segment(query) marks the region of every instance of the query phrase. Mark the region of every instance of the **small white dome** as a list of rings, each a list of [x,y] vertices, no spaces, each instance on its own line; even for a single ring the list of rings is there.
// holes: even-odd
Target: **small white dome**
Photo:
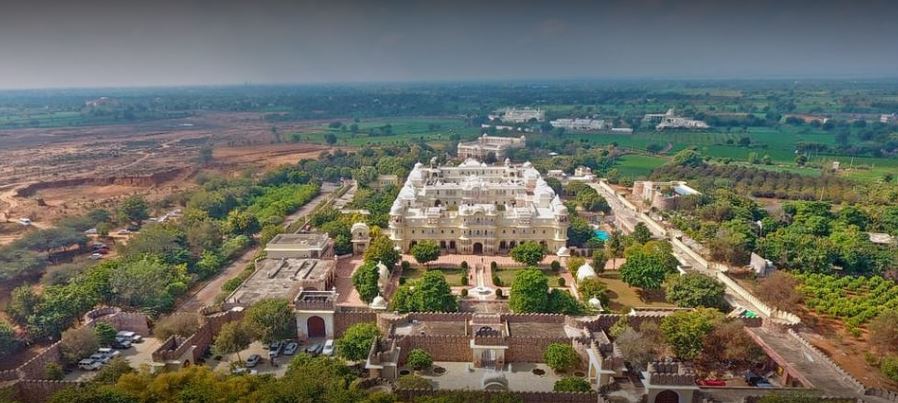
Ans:
[[[380,279],[388,279],[390,275],[389,269],[388,268],[383,262],[379,261],[377,265],[378,273]]]
[[[370,308],[375,309],[386,309],[387,307],[387,303],[385,299],[380,295],[378,294],[372,301],[369,305]]]
[[[597,276],[595,271],[592,266],[588,263],[584,263],[583,265],[579,267],[576,274],[577,276],[577,282],[582,281],[588,278],[596,278]]]
[[[561,246],[556,253],[557,256],[565,257],[570,256],[570,252],[568,248],[564,246]]]
[[[602,306],[601,302],[598,298],[594,297],[593,297],[588,300],[588,304],[592,307],[600,310],[603,309]]]
[[[369,229],[368,225],[362,222],[357,222],[353,224],[351,228],[351,232],[355,233],[357,231],[368,231]]]

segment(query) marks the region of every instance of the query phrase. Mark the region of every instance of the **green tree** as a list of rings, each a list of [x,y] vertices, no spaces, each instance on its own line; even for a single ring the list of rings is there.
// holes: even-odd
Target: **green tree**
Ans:
[[[717,280],[699,273],[688,273],[683,275],[671,275],[665,280],[664,285],[666,297],[668,301],[681,307],[698,307],[721,308],[726,307],[726,301],[724,300],[725,286]]]
[[[97,382],[109,384],[114,384],[123,375],[134,372],[129,363],[125,358],[119,356],[113,358],[100,369],[92,380],[93,382]]]
[[[510,255],[516,262],[524,264],[528,266],[536,266],[542,261],[546,253],[545,248],[539,244],[534,242],[525,242],[516,246],[510,251]]]
[[[395,245],[387,236],[383,235],[377,237],[371,241],[371,243],[364,253],[364,259],[368,261],[384,263],[391,271],[399,261],[401,257],[400,253],[395,249]]]
[[[671,162],[673,165],[687,167],[699,167],[704,165],[704,159],[701,154],[694,150],[688,149],[684,149],[684,150],[677,152],[673,157]]]
[[[145,255],[154,256],[169,264],[181,264],[190,262],[190,253],[187,247],[187,243],[185,235],[179,228],[168,224],[154,224],[144,226],[141,232],[129,240],[124,250],[124,254],[130,258],[139,258]]]
[[[602,304],[603,307],[607,307],[610,301],[609,302],[608,290],[606,284],[596,278],[587,278],[577,283],[577,289],[580,295],[581,300],[587,301],[594,297],[598,299]]]
[[[26,284],[15,288],[11,293],[9,302],[5,310],[13,320],[21,324],[27,323],[29,317],[37,311],[39,304],[44,300],[34,290],[31,286]]]
[[[212,220],[204,220],[189,225],[186,229],[186,238],[187,244],[194,255],[201,255],[204,251],[217,249],[221,245],[222,239],[222,235],[218,224]]]
[[[256,338],[267,344],[272,342],[289,338],[296,334],[295,327],[295,315],[288,300],[279,298],[267,298],[258,301],[248,308],[244,320],[251,330]]]
[[[424,273],[421,279],[411,284],[407,284],[401,287],[393,297],[392,301],[393,309],[402,312],[452,312],[457,311],[458,305],[455,296],[451,294],[451,289],[442,273],[436,270],[431,270]]]
[[[380,291],[378,286],[379,274],[375,263],[371,261],[367,261],[360,265],[352,275],[352,281],[355,288],[364,302],[369,303],[378,295]]]
[[[231,321],[222,325],[220,330],[214,341],[213,348],[216,354],[223,355],[232,354],[236,353],[238,361],[243,361],[240,357],[239,352],[249,347],[253,339],[253,331],[242,321]]]
[[[579,361],[579,357],[570,343],[550,343],[547,347],[544,353],[544,360],[547,365],[554,370],[559,371],[563,371],[569,369],[578,365]]]
[[[892,355],[893,356],[888,356],[883,359],[880,364],[880,369],[885,376],[894,381],[898,381],[898,356]]]
[[[556,392],[589,392],[593,390],[589,382],[583,378],[577,377],[565,377],[555,382],[553,389]]]
[[[671,253],[670,245],[665,242],[649,242],[644,245],[631,247],[627,251],[626,256],[627,260],[620,268],[621,279],[629,285],[647,290],[655,290],[660,288],[665,278],[676,271],[676,260]]]
[[[433,362],[431,355],[424,350],[419,348],[417,348],[410,351],[406,361],[407,365],[411,366],[414,370],[422,370],[428,368],[432,366]]]
[[[380,333],[376,325],[372,323],[358,323],[351,326],[346,330],[341,338],[336,342],[337,351],[340,356],[348,360],[355,361],[363,360],[367,357],[374,339],[380,335]]]
[[[509,302],[509,306],[512,311],[516,313],[526,313],[547,312],[549,303],[548,286],[547,279],[540,269],[530,267],[520,271],[516,275],[513,281]]]
[[[84,326],[76,328],[70,329],[63,332],[60,344],[60,351],[65,362],[72,364],[76,363],[80,360],[94,353],[99,347],[98,338],[92,327]]]
[[[261,226],[256,216],[246,211],[238,210],[233,210],[227,214],[226,227],[228,232],[235,235],[241,235],[251,236],[260,230]]]
[[[94,326],[94,330],[96,334],[99,345],[104,346],[111,346],[115,339],[117,334],[117,330],[110,324],[105,322],[99,322]]]
[[[419,264],[425,264],[437,260],[440,255],[440,246],[433,241],[422,241],[412,246],[410,252]]]
[[[136,195],[132,195],[126,199],[120,204],[117,212],[118,218],[120,222],[129,222],[140,223],[149,217],[149,211],[148,204],[142,196]]]
[[[111,294],[110,298],[119,304],[162,312],[170,309],[174,302],[174,298],[186,291],[187,276],[186,267],[182,265],[176,266],[167,265],[155,259],[143,258],[143,259],[125,262],[110,273],[109,282]]]
[[[570,219],[570,224],[567,231],[568,241],[568,245],[583,247],[588,241],[594,237],[594,231],[590,224],[585,219],[575,216]]]
[[[631,235],[634,241],[638,243],[643,244],[651,240],[652,238],[652,234],[644,222],[640,222],[635,225],[633,233]]]
[[[724,317],[718,310],[707,308],[699,308],[693,311],[680,311],[662,319],[660,329],[666,341],[672,348],[678,358],[689,360],[695,359],[702,351],[704,339]]]
[[[328,145],[332,145],[336,144],[337,140],[337,136],[335,134],[331,133],[326,133],[324,137],[325,141]]]

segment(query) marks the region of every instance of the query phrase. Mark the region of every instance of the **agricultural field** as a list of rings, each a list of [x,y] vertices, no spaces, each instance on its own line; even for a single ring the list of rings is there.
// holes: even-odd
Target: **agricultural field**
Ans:
[[[310,128],[301,132],[289,133],[288,138],[292,141],[297,141],[323,144],[327,144],[327,134],[334,134],[337,145],[359,146],[370,144],[406,144],[410,142],[425,141],[431,143],[450,142],[454,136],[461,139],[470,139],[480,135],[480,129],[475,127],[467,127],[465,123],[461,118],[442,117],[421,117],[417,118],[377,119],[358,121],[337,121]],[[342,125],[336,127],[337,122]],[[357,128],[353,129],[354,124]]]
[[[849,328],[856,328],[862,326],[880,313],[888,309],[898,309],[898,284],[880,276],[862,277],[853,277],[817,274],[799,274],[795,274],[801,283],[800,290],[804,296],[804,303],[809,309],[822,314],[833,316],[845,321]]]
[[[626,178],[633,178],[646,177],[656,168],[662,165],[668,161],[667,159],[659,156],[655,156],[640,154],[629,154],[620,158],[615,165],[613,169],[617,169],[621,177]]]

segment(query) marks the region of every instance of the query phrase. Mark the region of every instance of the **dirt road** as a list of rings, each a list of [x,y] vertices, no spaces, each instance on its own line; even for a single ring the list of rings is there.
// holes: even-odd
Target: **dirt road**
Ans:
[[[244,270],[261,248],[261,246],[255,246],[247,251],[237,259],[224,268],[224,270],[212,279],[201,285],[197,291],[187,299],[183,301],[177,309],[180,312],[196,312],[203,307],[214,304],[216,296],[222,291],[221,287],[225,282],[234,277]]]

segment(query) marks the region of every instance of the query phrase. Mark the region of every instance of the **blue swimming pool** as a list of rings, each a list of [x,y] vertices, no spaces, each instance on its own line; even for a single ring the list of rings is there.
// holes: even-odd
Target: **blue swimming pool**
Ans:
[[[609,235],[607,231],[601,230],[595,230],[594,233],[595,237],[601,241],[605,241],[609,239]]]

